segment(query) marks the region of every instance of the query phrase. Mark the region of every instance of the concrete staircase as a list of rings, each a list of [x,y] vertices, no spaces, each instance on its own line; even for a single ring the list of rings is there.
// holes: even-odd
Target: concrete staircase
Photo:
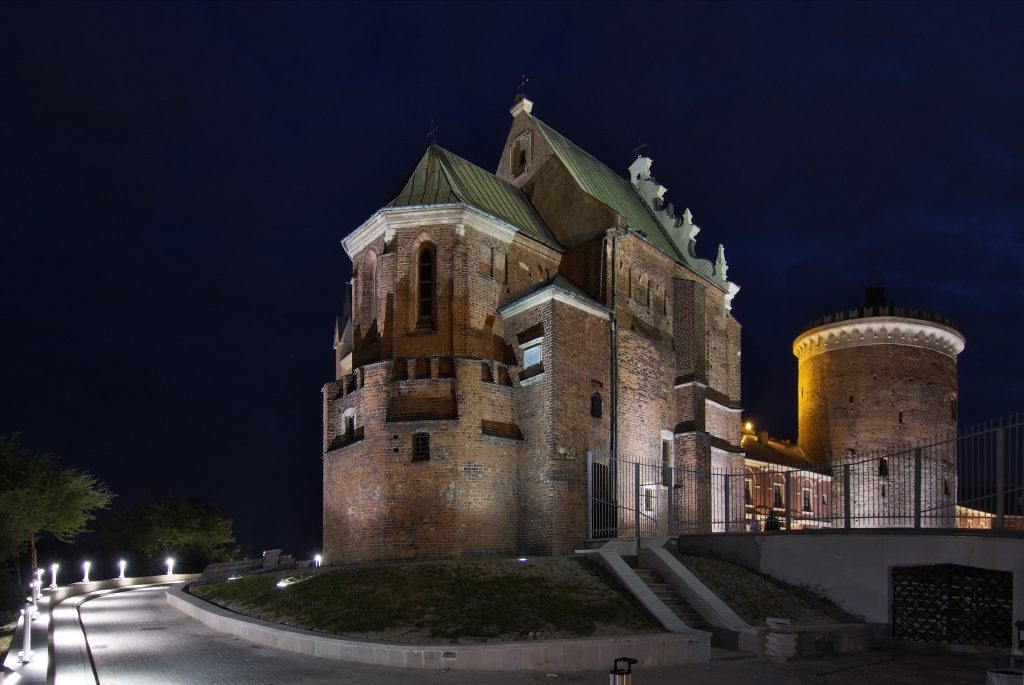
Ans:
[[[710,631],[711,628],[695,609],[681,597],[671,588],[653,571],[645,569],[635,568],[634,571],[641,581],[645,583],[664,605],[672,611],[683,622],[694,629]]]

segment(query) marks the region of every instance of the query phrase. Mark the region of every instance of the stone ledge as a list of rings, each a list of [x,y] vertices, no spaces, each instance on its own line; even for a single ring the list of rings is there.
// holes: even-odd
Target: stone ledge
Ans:
[[[498,643],[427,645],[423,644],[393,644],[337,637],[240,615],[190,595],[180,587],[168,588],[166,597],[171,607],[215,630],[279,649],[322,657],[369,664],[410,668],[499,671],[606,670],[614,659],[625,654],[638,659],[641,666],[667,666],[708,661],[707,634],[661,634],[563,640]]]

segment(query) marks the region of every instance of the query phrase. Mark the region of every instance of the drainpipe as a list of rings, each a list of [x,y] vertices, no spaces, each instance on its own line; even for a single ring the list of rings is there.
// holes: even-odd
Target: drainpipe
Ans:
[[[611,310],[610,315],[610,444],[609,455],[610,459],[617,459],[617,448],[618,420],[617,411],[618,389],[617,329],[617,323],[615,305],[615,301],[617,290],[617,243],[618,233],[617,229],[610,229],[607,233],[605,240],[611,242],[610,285],[609,302]]]

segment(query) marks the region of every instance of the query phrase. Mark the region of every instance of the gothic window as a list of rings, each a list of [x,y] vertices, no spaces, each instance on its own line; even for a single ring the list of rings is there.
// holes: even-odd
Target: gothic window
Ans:
[[[430,445],[429,434],[424,432],[420,432],[413,435],[413,450],[412,461],[425,461],[430,459]]]
[[[426,244],[420,248],[417,260],[417,326],[426,327],[431,327],[435,324],[436,304],[435,300],[436,288],[436,255],[433,245]]]

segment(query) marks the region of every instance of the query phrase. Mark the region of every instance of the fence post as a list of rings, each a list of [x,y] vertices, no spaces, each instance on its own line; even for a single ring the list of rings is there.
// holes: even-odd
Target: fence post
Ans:
[[[587,477],[587,523],[586,527],[587,533],[587,539],[593,539],[593,499],[594,495],[593,470],[593,452],[588,450],[586,459]]]
[[[724,495],[723,499],[724,507],[724,532],[730,532],[730,514],[731,508],[730,485],[730,477],[728,473],[723,473],[723,481]]]
[[[1003,530],[1005,517],[1006,467],[1005,428],[1000,425],[995,430],[996,486],[996,511],[995,530]]]
[[[922,448],[919,446],[914,449],[914,529],[921,529],[922,507]]]
[[[851,475],[850,464],[843,464],[843,480],[842,484],[843,496],[843,505],[844,529],[851,529],[851,492],[850,494]]]
[[[640,462],[634,462],[634,510],[636,553],[638,556],[640,552],[641,529],[640,488]]]
[[[792,509],[791,505],[792,495],[791,491],[792,479],[792,472],[787,470],[784,474],[784,479],[785,483],[784,488],[785,525],[787,531],[791,530],[792,518]]]
[[[674,502],[675,480],[675,467],[669,467],[669,480],[667,498],[667,535],[672,536],[674,529]]]

